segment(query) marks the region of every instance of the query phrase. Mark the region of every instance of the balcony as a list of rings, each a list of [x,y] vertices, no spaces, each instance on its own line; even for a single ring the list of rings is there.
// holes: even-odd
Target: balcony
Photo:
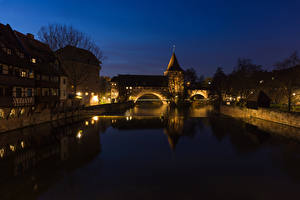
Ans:
[[[12,100],[13,100],[12,105],[15,107],[31,106],[33,106],[35,103],[34,97],[24,97],[16,98],[18,97],[13,97]]]

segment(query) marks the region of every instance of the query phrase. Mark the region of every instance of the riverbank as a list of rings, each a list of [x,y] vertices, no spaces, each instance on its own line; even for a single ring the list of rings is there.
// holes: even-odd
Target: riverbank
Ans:
[[[50,109],[47,108],[40,111],[39,112],[27,113],[14,116],[7,119],[0,119],[0,133],[1,133],[18,129],[36,125],[51,122],[61,121],[65,120],[66,122],[79,121],[90,116],[95,115],[101,115],[110,112],[119,112],[124,111],[132,106],[132,103],[117,103],[113,104],[106,104],[94,106],[86,107],[78,109],[67,110],[63,110],[59,112],[54,112]]]
[[[220,108],[220,112],[225,115],[227,115],[238,118],[256,118],[265,120],[273,122],[291,126],[295,127],[300,128],[300,115],[296,113],[292,113],[280,111],[277,111],[269,109],[261,108],[255,109],[245,108],[234,106],[221,106]]]

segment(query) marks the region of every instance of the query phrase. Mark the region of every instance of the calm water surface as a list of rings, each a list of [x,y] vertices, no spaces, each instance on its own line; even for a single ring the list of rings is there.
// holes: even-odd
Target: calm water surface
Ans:
[[[234,119],[213,114],[210,107],[195,107],[183,110],[171,109],[165,106],[160,107],[156,106],[147,107],[139,106],[115,116],[104,116],[94,117],[81,122],[64,125],[64,122],[33,127],[0,135],[0,199],[39,199],[43,200],[58,199],[196,199],[298,199],[300,194],[300,146],[298,140],[286,138]],[[268,122],[264,122],[269,127]]]

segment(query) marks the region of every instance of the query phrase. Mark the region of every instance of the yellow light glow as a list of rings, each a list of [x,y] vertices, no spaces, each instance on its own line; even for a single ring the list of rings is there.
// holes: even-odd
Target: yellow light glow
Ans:
[[[293,93],[293,96],[296,96],[296,93]]]
[[[97,105],[99,103],[99,99],[97,95],[95,97],[94,95],[91,99],[91,100],[90,104],[93,105]]]
[[[94,124],[96,122],[93,120],[92,119],[91,124]]]
[[[90,94],[87,92],[84,94],[87,96]]]
[[[0,157],[3,158],[4,156],[5,151],[2,147],[2,149],[0,149]]]
[[[81,92],[77,92],[76,94],[77,96],[81,96],[83,94]]]
[[[79,140],[82,136],[82,130],[79,130],[76,136]]]
[[[96,121],[100,120],[99,119],[99,117],[98,116],[94,116],[92,119]]]
[[[15,150],[15,146],[11,145],[10,146],[10,150],[14,152]]]
[[[88,126],[89,124],[89,122],[87,121],[85,121],[85,125]]]
[[[21,141],[21,147],[24,148],[25,146],[25,145],[24,141]]]

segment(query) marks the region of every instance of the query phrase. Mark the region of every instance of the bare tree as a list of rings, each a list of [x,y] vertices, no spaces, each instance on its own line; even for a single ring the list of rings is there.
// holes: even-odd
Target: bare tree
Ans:
[[[88,50],[92,52],[97,58],[98,60],[103,61],[104,57],[103,58],[103,53],[98,45],[91,38],[91,37],[84,33],[70,26],[58,24],[50,24],[46,26],[42,26],[38,32],[38,36],[41,41],[49,45],[50,48],[54,51],[55,51],[68,45]]]
[[[300,64],[300,59],[299,59],[297,51],[294,51],[289,57],[280,62],[275,63],[275,67],[277,70],[286,69],[293,67]]]

